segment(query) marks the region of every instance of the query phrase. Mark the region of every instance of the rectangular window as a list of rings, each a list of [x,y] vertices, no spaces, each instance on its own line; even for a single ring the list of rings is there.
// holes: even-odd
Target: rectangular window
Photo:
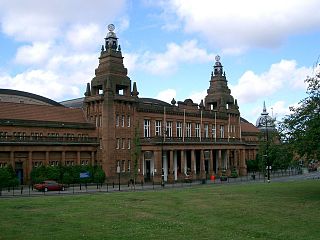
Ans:
[[[155,136],[161,136],[162,134],[161,133],[161,129],[162,121],[160,120],[156,120],[155,123]]]
[[[122,160],[122,172],[125,172],[125,168],[126,170],[125,165],[125,160]]]
[[[99,121],[100,123],[99,116],[100,115],[96,116],[95,117],[95,121],[96,127],[99,127]]]
[[[122,115],[121,120],[121,126],[124,127],[125,125],[125,117],[126,116]]]
[[[125,149],[125,140],[126,139],[122,138],[122,149]]]
[[[207,138],[209,137],[209,125],[208,124],[204,124],[204,137]]]
[[[173,122],[171,121],[167,121],[166,126],[166,136],[168,137],[172,137],[172,128]]]
[[[128,160],[128,172],[132,171],[131,170],[131,160]]]
[[[128,149],[131,149],[131,139],[128,139]]]
[[[150,137],[150,120],[146,119],[144,121],[144,137]]]
[[[116,116],[116,127],[119,127],[120,118],[118,114]]]
[[[216,138],[216,126],[214,125],[212,125],[212,138]]]
[[[224,125],[220,125],[220,138],[224,138]]]
[[[117,138],[116,141],[116,149],[119,149],[120,147],[120,138]]]
[[[182,137],[182,122],[176,122],[176,136],[180,138]]]
[[[131,119],[130,115],[128,116],[127,117],[127,127],[130,127],[131,125]]]
[[[186,123],[186,137],[191,137],[192,135],[191,136],[192,127],[192,123]]]
[[[195,126],[195,136],[199,138],[201,135],[200,127],[200,123],[196,123]]]

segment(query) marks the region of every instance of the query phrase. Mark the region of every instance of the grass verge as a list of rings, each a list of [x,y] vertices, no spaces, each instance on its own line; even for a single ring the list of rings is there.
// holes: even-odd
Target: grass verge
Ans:
[[[50,196],[0,199],[0,239],[69,239],[176,239],[280,239],[304,239],[319,239],[320,233],[320,217],[319,213],[320,199],[320,181],[309,181],[263,184],[264,183],[236,185],[204,185],[191,188],[175,189],[156,191],[110,193],[86,195]]]

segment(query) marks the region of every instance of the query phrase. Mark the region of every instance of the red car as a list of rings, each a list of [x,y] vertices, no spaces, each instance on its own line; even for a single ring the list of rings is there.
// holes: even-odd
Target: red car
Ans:
[[[46,180],[41,183],[37,184],[34,185],[34,188],[40,191],[46,191],[44,192],[51,191],[63,191],[65,190],[65,186],[62,184],[57,183],[56,181],[50,180]]]

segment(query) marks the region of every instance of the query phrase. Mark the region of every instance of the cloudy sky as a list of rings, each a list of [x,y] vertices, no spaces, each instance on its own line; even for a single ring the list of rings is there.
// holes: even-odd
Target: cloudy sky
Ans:
[[[226,0],[222,1],[210,0],[90,0],[53,0],[49,1],[37,0],[20,1],[16,0],[0,0],[0,87],[27,91],[59,101],[82,97],[87,83],[94,77],[94,70],[97,66],[101,46],[108,31],[107,24],[114,23],[130,78],[137,83],[139,96],[157,98],[170,102],[173,96],[177,101],[192,98],[197,104],[205,97],[214,63],[214,57],[219,53],[233,97],[238,99],[242,116],[254,123],[262,109],[265,100],[269,112],[279,120],[289,111],[288,107],[297,104],[305,95],[304,79],[313,72],[320,55],[320,14],[316,13],[320,6],[320,0],[293,0],[289,1],[269,0]]]

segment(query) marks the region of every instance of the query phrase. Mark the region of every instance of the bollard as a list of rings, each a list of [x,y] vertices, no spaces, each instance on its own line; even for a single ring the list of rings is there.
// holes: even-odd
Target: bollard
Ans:
[[[113,189],[114,187],[114,181],[113,183]]]
[[[141,186],[143,190],[143,181],[141,179]]]
[[[21,196],[23,193],[23,186],[21,186]]]

